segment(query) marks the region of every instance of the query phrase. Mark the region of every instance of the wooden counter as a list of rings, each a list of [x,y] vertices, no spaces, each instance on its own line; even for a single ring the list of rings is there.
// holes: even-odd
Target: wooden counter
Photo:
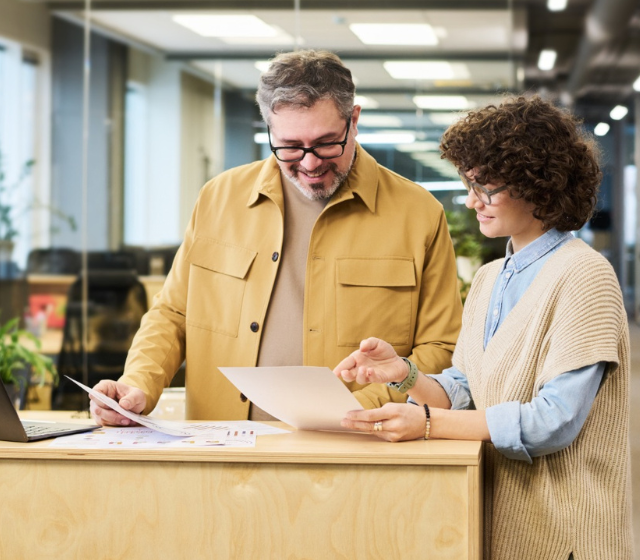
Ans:
[[[0,442],[0,558],[45,558],[226,559],[419,559],[430,558],[459,560],[481,558],[481,443],[460,441],[417,441],[393,444],[380,441],[372,435],[313,432],[296,432],[283,435],[259,436],[255,448],[152,450],[88,450],[52,448],[45,442],[22,444]],[[26,412],[23,416],[54,418],[68,413]]]

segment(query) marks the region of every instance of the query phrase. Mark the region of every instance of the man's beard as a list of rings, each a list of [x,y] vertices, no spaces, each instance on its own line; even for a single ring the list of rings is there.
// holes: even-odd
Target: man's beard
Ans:
[[[291,181],[302,194],[310,200],[321,200],[330,199],[334,194],[346,180],[351,170],[353,164],[353,160],[348,169],[344,172],[340,172],[336,164],[332,162],[328,161],[313,170],[307,170],[298,165],[292,165],[289,172],[285,172],[285,176]],[[305,185],[297,178],[301,169],[312,175],[318,175],[330,170],[334,176],[333,180],[329,183],[325,181],[309,185]]]

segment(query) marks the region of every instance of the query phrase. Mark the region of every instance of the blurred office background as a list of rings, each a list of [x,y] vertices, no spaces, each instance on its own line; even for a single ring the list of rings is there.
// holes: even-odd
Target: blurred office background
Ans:
[[[208,179],[226,169],[269,155],[265,132],[254,99],[259,76],[274,53],[302,47],[335,50],[354,74],[361,112],[358,141],[383,164],[429,189],[448,210],[457,252],[464,257],[493,258],[502,254],[504,243],[478,245],[477,224],[464,213],[465,192],[453,167],[439,159],[438,143],[444,129],[467,110],[500,100],[505,93],[537,93],[579,114],[602,147],[604,176],[597,215],[577,234],[608,258],[618,274],[631,320],[640,320],[639,222],[637,165],[640,159],[640,4],[629,0],[165,0],[0,0],[0,313],[2,322],[16,315],[43,340],[43,351],[57,358],[59,365],[91,382],[90,372],[118,376],[118,361],[101,360],[101,351],[112,357],[126,348],[144,309],[159,290],[180,242],[199,190]],[[632,348],[640,347],[640,329],[632,324]],[[65,394],[55,395],[41,406],[62,404]],[[634,373],[640,376],[640,356],[634,355]],[[78,349],[96,359],[78,361]],[[634,446],[634,465],[640,457]]]
[[[535,92],[577,113],[602,146],[604,175],[597,215],[577,234],[608,258],[618,274],[630,315],[640,318],[640,280],[638,250],[637,162],[640,156],[636,119],[640,118],[640,6],[632,0],[397,0],[388,3],[375,0],[232,0],[0,0],[0,312],[2,321],[18,315],[38,332],[38,320],[62,337],[70,289],[84,269],[86,281],[78,296],[86,301],[90,272],[94,280],[104,271],[129,271],[146,287],[147,305],[159,290],[180,242],[201,185],[221,171],[269,155],[266,133],[254,100],[258,78],[275,52],[300,48],[323,48],[337,52],[354,73],[361,112],[358,141],[383,164],[429,189],[447,209],[463,279],[468,277],[467,262],[500,257],[505,243],[484,241],[477,233],[477,223],[464,209],[465,192],[454,168],[439,158],[438,145],[442,132],[466,111],[493,102],[510,93]]]

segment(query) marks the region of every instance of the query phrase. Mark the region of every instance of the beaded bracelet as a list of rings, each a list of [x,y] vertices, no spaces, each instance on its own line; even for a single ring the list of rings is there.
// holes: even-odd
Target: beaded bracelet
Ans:
[[[424,406],[426,417],[425,434],[423,439],[428,440],[430,436],[430,410],[427,404],[422,405]]]

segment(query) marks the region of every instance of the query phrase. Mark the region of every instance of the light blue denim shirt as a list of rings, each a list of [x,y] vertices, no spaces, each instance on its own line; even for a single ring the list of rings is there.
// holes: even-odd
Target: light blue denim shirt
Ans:
[[[590,410],[602,380],[606,362],[602,362],[561,374],[544,385],[537,396],[530,403],[510,402],[502,403],[486,409],[486,418],[492,442],[497,449],[508,458],[532,462],[532,457],[553,453],[570,445],[578,435]],[[485,348],[499,327],[530,285],[548,258],[565,243],[573,238],[572,233],[561,233],[553,228],[514,255],[511,241],[508,242],[505,262],[494,285],[486,321],[484,344]],[[455,367],[451,367],[441,374],[430,377],[439,382],[449,397],[453,409],[465,409],[474,408],[466,376]]]

